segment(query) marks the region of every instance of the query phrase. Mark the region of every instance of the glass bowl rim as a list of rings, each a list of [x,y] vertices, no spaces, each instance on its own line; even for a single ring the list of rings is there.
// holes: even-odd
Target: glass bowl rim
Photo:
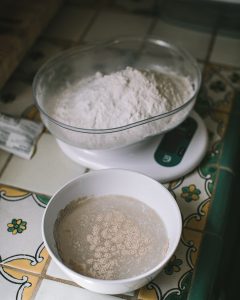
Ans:
[[[48,59],[38,70],[34,77],[32,86],[33,92],[34,103],[38,110],[49,120],[62,128],[77,132],[93,134],[103,134],[117,132],[135,127],[170,116],[182,110],[195,100],[200,88],[202,80],[202,76],[199,67],[195,58],[186,50],[181,47],[172,44],[157,37],[153,36],[146,38],[141,37],[137,36],[121,36],[116,38],[105,41],[99,42],[94,44],[88,45],[77,46],[64,50]],[[191,98],[182,105],[170,111],[153,116],[148,118],[124,125],[111,128],[97,129],[90,129],[78,127],[66,124],[51,117],[38,102],[36,94],[37,86],[40,79],[45,70],[51,67],[60,61],[64,58],[76,55],[77,54],[85,52],[92,51],[98,48],[102,48],[107,47],[112,45],[116,45],[125,42],[133,42],[135,41],[145,43],[145,42],[153,44],[173,50],[177,53],[188,60],[193,66],[196,72],[196,77],[198,85],[195,90]]]

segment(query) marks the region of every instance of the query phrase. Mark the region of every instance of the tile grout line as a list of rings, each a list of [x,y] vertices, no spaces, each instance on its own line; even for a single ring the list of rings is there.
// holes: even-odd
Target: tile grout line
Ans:
[[[84,40],[84,39],[89,31],[89,30],[93,25],[99,15],[101,11],[101,7],[97,7],[96,9],[95,7],[95,11],[92,17],[85,28],[83,32],[78,40],[75,44],[77,45],[82,43]]]
[[[9,155],[0,172],[0,179],[3,175],[3,174],[11,160],[13,156],[13,154],[9,154]]]
[[[214,24],[211,37],[210,42],[208,48],[208,49],[205,59],[205,64],[206,64],[210,63],[210,59],[215,43],[216,39],[219,29],[220,18],[218,15],[218,17],[215,24]]]
[[[53,281],[60,283],[66,284],[71,286],[79,288],[84,289],[83,287],[75,283],[69,279],[69,280],[64,279],[56,277],[49,275],[43,275],[44,271],[43,273],[35,273],[28,270],[25,270],[21,268],[14,267],[10,265],[6,265],[6,264],[0,262],[0,265],[1,267],[13,270],[17,272],[21,272],[27,275],[36,277],[38,278],[38,282],[35,288],[31,297],[33,300],[36,295],[43,280],[45,279]],[[129,299],[127,298],[127,294],[125,298],[124,293],[123,295],[119,295],[118,297],[124,297],[124,298],[121,299]],[[46,263],[46,264],[50,262],[50,257]]]
[[[188,226],[184,226],[183,229],[187,229],[200,234],[204,234],[205,229],[204,231],[204,229],[202,230],[195,228],[191,227],[187,225]]]
[[[215,44],[216,38],[218,32],[219,22],[219,18],[217,18],[216,22],[213,26],[212,32],[211,34],[211,38],[208,47],[205,59],[203,59],[203,67],[202,74],[204,75],[205,71],[206,73],[206,68],[207,66],[210,62],[210,58]]]
[[[152,15],[152,21],[148,29],[146,35],[145,33],[145,38],[146,38],[151,35],[155,28],[158,21],[159,19],[160,21],[161,11],[165,10],[164,9],[165,3],[168,1],[164,0],[160,0],[159,2],[156,0],[154,2],[155,11],[157,11],[158,12],[154,15]]]
[[[208,231],[206,230],[207,226],[207,221],[205,224],[201,242],[199,246],[198,253],[193,270],[191,281],[191,287],[194,280],[195,282],[196,274],[198,271],[197,267],[198,267],[199,262],[202,252],[201,254],[203,239],[204,234]],[[216,187],[218,182],[219,176],[219,169],[215,172],[217,172],[215,181],[214,186],[214,188],[211,196],[211,200],[214,199],[216,192]],[[209,207],[207,215],[209,215],[209,212],[211,208],[211,202]],[[189,292],[188,291],[187,300],[191,300],[189,296]],[[207,220],[208,222],[208,217]]]
[[[63,283],[74,286],[79,287],[81,287],[69,279],[69,280],[64,279],[56,277],[50,275],[44,274],[44,271],[40,273],[35,273],[31,271],[23,269],[24,268],[16,267],[0,262],[0,266],[3,267],[13,270],[17,271],[18,272],[22,272],[28,275],[34,276],[40,279],[48,279],[54,281]],[[51,260],[50,257],[49,257],[46,263],[46,266],[44,266],[44,270],[46,271],[49,264]],[[48,266],[47,265],[48,263]]]
[[[39,277],[38,276],[38,280],[36,285],[34,291],[33,291],[31,296],[30,299],[34,300],[41,285],[43,280],[43,278]]]
[[[36,277],[38,278],[40,283],[43,279],[46,279],[54,281],[61,283],[67,284],[73,286],[83,288],[72,281],[70,279],[68,280],[56,277],[50,275],[44,274],[44,270],[42,273],[35,273],[31,271],[9,265],[0,262],[0,265],[1,267],[13,270],[17,272],[21,272],[27,275]],[[49,257],[46,263],[46,264],[50,265],[49,264],[51,260]],[[46,272],[48,266],[45,266],[44,267],[44,268]],[[38,288],[36,287],[34,291],[40,287],[40,284],[39,285],[38,283]]]
[[[51,260],[50,255],[48,255],[46,262],[44,265],[43,269],[39,275],[40,275],[39,278],[39,279],[33,292],[31,296],[31,299],[34,299],[38,292],[43,280],[46,277],[43,275],[46,275],[46,272]]]

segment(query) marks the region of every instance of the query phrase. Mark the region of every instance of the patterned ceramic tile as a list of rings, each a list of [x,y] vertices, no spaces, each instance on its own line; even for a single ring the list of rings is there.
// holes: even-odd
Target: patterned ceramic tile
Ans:
[[[218,171],[217,176],[217,181],[218,187],[215,192],[213,198],[212,196],[206,227],[206,231],[218,235],[218,237],[224,238],[226,226],[229,222],[230,212],[229,208],[230,208],[232,201],[231,197],[233,193],[234,179],[234,175],[227,170],[223,169]]]
[[[212,72],[206,72],[205,74],[204,81],[205,83],[199,95],[195,106],[195,110],[200,114],[204,121],[208,130],[209,137],[209,141],[208,152],[204,160],[204,164],[216,164],[219,160],[221,154],[223,143],[223,139],[225,135],[229,120],[229,113],[233,108],[235,104],[236,100],[236,94],[234,90],[227,82],[223,83],[222,80],[211,81],[212,79]],[[222,86],[223,91],[218,91],[211,90],[211,87]],[[210,74],[209,78],[206,76]]]
[[[166,40],[169,42],[182,47],[189,51],[193,56],[199,59],[205,59],[209,45],[211,36],[209,33],[199,31],[195,31],[190,29],[178,26],[159,20],[156,25],[152,33],[153,35],[157,35],[161,39]]]
[[[214,164],[218,163],[220,158],[223,144],[223,140],[228,126],[229,119],[229,115],[224,113],[221,113],[217,111],[210,111],[207,115],[203,116],[204,124],[205,122],[208,132],[209,136],[208,151],[203,161],[203,165],[210,164]]]
[[[189,290],[192,276],[192,272],[194,268],[196,261],[200,244],[202,238],[202,234],[185,228],[183,232],[181,241],[175,253],[169,262],[160,274],[150,283],[145,287],[141,289],[138,295],[138,300],[163,300],[182,299],[186,299],[188,291]]]
[[[94,15],[94,10],[86,9],[79,8],[75,6],[65,6],[56,17],[52,21],[47,29],[43,34],[45,36],[49,38],[53,38],[62,39],[70,41],[77,42],[80,38],[83,33]]]
[[[235,67],[240,67],[240,61],[239,57],[240,49],[240,39],[238,38],[234,38],[221,35],[218,35],[216,39],[210,59],[211,62],[223,64],[227,65],[231,65]]]
[[[17,270],[0,265],[0,277],[1,295],[1,299],[8,300],[19,299],[24,300],[28,300],[32,299],[32,296],[37,285],[39,280],[39,278],[33,275],[25,273],[22,271],[17,271]]]
[[[206,222],[208,209],[211,199],[213,195],[217,172],[221,158],[224,143],[223,141],[228,124],[229,119],[229,115],[215,111],[211,111],[208,115],[204,117],[204,121],[207,127],[209,135],[209,142],[207,154],[206,153],[205,157],[198,167],[196,177],[192,178],[195,186],[199,190],[197,193],[193,186],[191,186],[192,194],[193,198],[201,198],[204,194],[204,198],[202,202],[198,200],[199,204],[195,213],[190,215],[186,219],[186,226],[192,228],[203,230]],[[187,195],[191,196],[185,187],[183,193],[187,199]],[[187,175],[186,179],[187,181],[192,177]],[[195,185],[198,181],[199,186]],[[188,185],[188,190],[190,187]]]
[[[44,133],[38,142],[36,152],[31,160],[29,161],[13,156],[7,168],[0,177],[0,181],[8,185],[12,185],[20,188],[40,193],[51,195],[61,187],[68,181],[80,175],[85,172],[85,168],[72,162],[69,158],[65,156],[58,146],[54,137],[48,133]]]
[[[235,68],[226,66],[214,65],[214,67],[215,71],[227,81],[229,85],[230,85],[237,91],[239,91],[240,89],[240,68]]]
[[[41,229],[41,222],[46,200],[43,196],[32,194],[26,191],[16,189],[5,186],[0,186],[0,220],[1,224],[0,228],[1,232],[1,238],[5,242],[0,244],[0,260],[3,264],[24,270],[39,274],[41,273],[48,258],[48,254],[42,242]]]
[[[209,143],[208,150],[204,158],[199,167],[185,177],[170,183],[168,187],[176,199],[181,209],[184,226],[199,230],[204,230],[207,218],[208,209],[216,178],[216,174],[222,151],[224,134],[227,127],[229,115],[215,111],[211,111],[208,115],[204,117],[204,121],[207,127],[209,135]]]
[[[226,79],[230,81],[230,83],[235,89],[239,91],[240,89],[240,69],[223,69],[222,71],[223,77],[224,75]]]
[[[110,39],[120,35],[133,35],[142,36],[146,34],[151,24],[152,20],[151,18],[143,16],[112,12],[102,11],[97,17],[94,23],[90,28],[85,38],[83,38],[87,41],[97,41],[101,40]]]
[[[168,187],[171,192],[174,196],[180,208],[182,214],[183,222],[183,226],[199,230],[203,230],[205,226],[207,218],[208,209],[211,193],[208,188],[209,182],[213,182],[213,175],[210,173],[206,174],[203,176],[198,169],[193,172],[184,178],[178,181],[172,182]]]
[[[33,105],[32,87],[31,84],[27,84],[21,81],[17,80],[10,80],[1,91],[0,94],[0,99],[1,113],[10,114],[8,115],[17,116],[21,116],[24,112],[26,110]]]
[[[121,298],[119,298],[114,296],[97,294],[82,288],[54,281],[46,279],[43,279],[43,280],[37,293],[35,297],[35,300],[56,300],[54,299],[61,300],[65,300],[70,298],[72,300],[116,300]]]
[[[213,65],[209,65],[204,69],[203,80],[204,84],[202,85],[197,101],[197,106],[204,106],[207,110],[212,109],[229,113],[232,109],[233,105],[236,95],[234,88],[230,85],[228,80],[223,77],[217,68]]]

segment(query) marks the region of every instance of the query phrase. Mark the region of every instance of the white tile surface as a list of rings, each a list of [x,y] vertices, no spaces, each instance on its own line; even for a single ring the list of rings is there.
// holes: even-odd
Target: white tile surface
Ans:
[[[104,295],[94,293],[82,288],[69,285],[50,280],[44,279],[42,282],[35,298],[35,300],[65,300],[69,299],[74,300],[116,300],[121,298],[119,298],[114,296]]]
[[[86,41],[93,41],[109,39],[121,35],[138,35],[140,36],[145,35],[152,21],[152,19],[148,17],[138,16],[129,14],[109,12],[101,12],[96,19],[94,23],[89,30],[85,38]]]
[[[0,172],[1,172],[3,167],[4,167],[7,160],[10,154],[9,153],[5,151],[0,149]]]
[[[16,116],[20,116],[26,109],[32,105],[33,105],[33,101],[32,88],[31,84],[27,84],[23,82],[16,80],[10,80],[1,91],[0,101],[1,113],[10,114],[8,115]],[[12,100],[8,101],[3,100],[7,98],[12,98]]]
[[[46,273],[47,275],[52,277],[61,279],[65,280],[72,281],[69,277],[62,272],[60,268],[56,265],[57,264],[52,261],[54,260],[51,260]],[[132,292],[127,293],[124,295],[132,296],[133,298],[134,294],[134,291]]]
[[[53,38],[59,38],[72,41],[78,41],[94,14],[94,11],[89,9],[81,9],[77,7],[73,6],[65,6],[49,25],[48,29],[42,35]]]
[[[7,168],[0,179],[1,183],[15,186],[24,189],[44,194],[51,195],[64,185],[68,181],[82,174],[85,170],[85,168],[72,162],[69,158],[64,155],[58,146],[54,137],[48,133],[44,133],[38,142],[36,152],[31,160],[25,160],[14,156],[9,163]]]
[[[226,37],[219,35],[216,39],[210,59],[211,62],[219,63],[233,66],[240,67],[240,39]]]
[[[52,261],[54,260],[51,260],[46,273],[47,275],[52,277],[61,279],[65,280],[72,281],[69,277],[62,272],[60,268],[56,265],[57,264]]]
[[[190,52],[195,58],[202,59],[206,59],[207,51],[209,46],[211,35],[208,33],[181,27],[176,25],[171,24],[164,21],[159,20],[156,25],[152,33],[154,35],[159,36],[159,38],[167,41],[183,48]]]

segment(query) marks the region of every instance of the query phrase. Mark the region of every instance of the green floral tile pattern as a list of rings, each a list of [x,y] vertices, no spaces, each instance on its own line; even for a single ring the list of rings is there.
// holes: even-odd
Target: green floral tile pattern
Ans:
[[[202,234],[198,232],[195,232],[189,229],[184,229],[182,235],[181,241],[175,253],[170,260],[163,270],[153,281],[139,291],[138,299],[163,300],[182,299],[186,299],[189,290],[191,285],[191,280],[193,272],[194,267],[196,262],[197,254],[199,250],[199,245],[201,244]]]
[[[211,109],[216,110],[223,112],[229,113],[231,111],[235,97],[235,91],[234,89],[223,76],[221,76],[211,64],[205,70],[205,72],[203,76],[204,84],[202,87],[199,100],[201,106],[205,102],[207,102],[207,106]]]
[[[25,191],[16,189],[6,186],[0,186],[0,233],[1,239],[5,242],[0,243],[0,262],[5,265],[39,274],[41,273],[48,259],[48,255],[42,241],[41,228],[41,223],[44,210],[46,205],[41,202],[42,196]]]
[[[206,170],[205,176],[201,173],[199,168],[184,178],[180,181],[172,183],[168,187],[169,189],[174,196],[181,210],[183,221],[183,226],[196,230],[204,230],[205,225],[207,217],[209,201],[210,201],[211,193],[209,190],[209,185],[213,184],[214,180],[213,172],[209,172],[213,170]]]
[[[182,191],[181,196],[186,202],[196,201],[199,200],[199,196],[201,193],[201,191],[194,185],[196,184],[189,184],[191,185],[182,187]]]
[[[223,66],[213,65],[214,68],[217,73],[225,79],[227,83],[233,87],[236,91],[239,91],[240,89],[240,69],[238,68],[234,68],[226,66],[222,67]]]
[[[170,275],[171,275],[175,272],[179,272],[181,270],[181,266],[183,263],[182,259],[177,258],[176,255],[173,255],[169,262],[167,264],[165,268],[164,269],[165,274]]]
[[[11,223],[8,223],[7,226],[8,226],[7,231],[12,233],[14,235],[18,233],[20,234],[21,233],[25,230],[27,229],[27,222],[22,220],[23,219],[12,219]]]

